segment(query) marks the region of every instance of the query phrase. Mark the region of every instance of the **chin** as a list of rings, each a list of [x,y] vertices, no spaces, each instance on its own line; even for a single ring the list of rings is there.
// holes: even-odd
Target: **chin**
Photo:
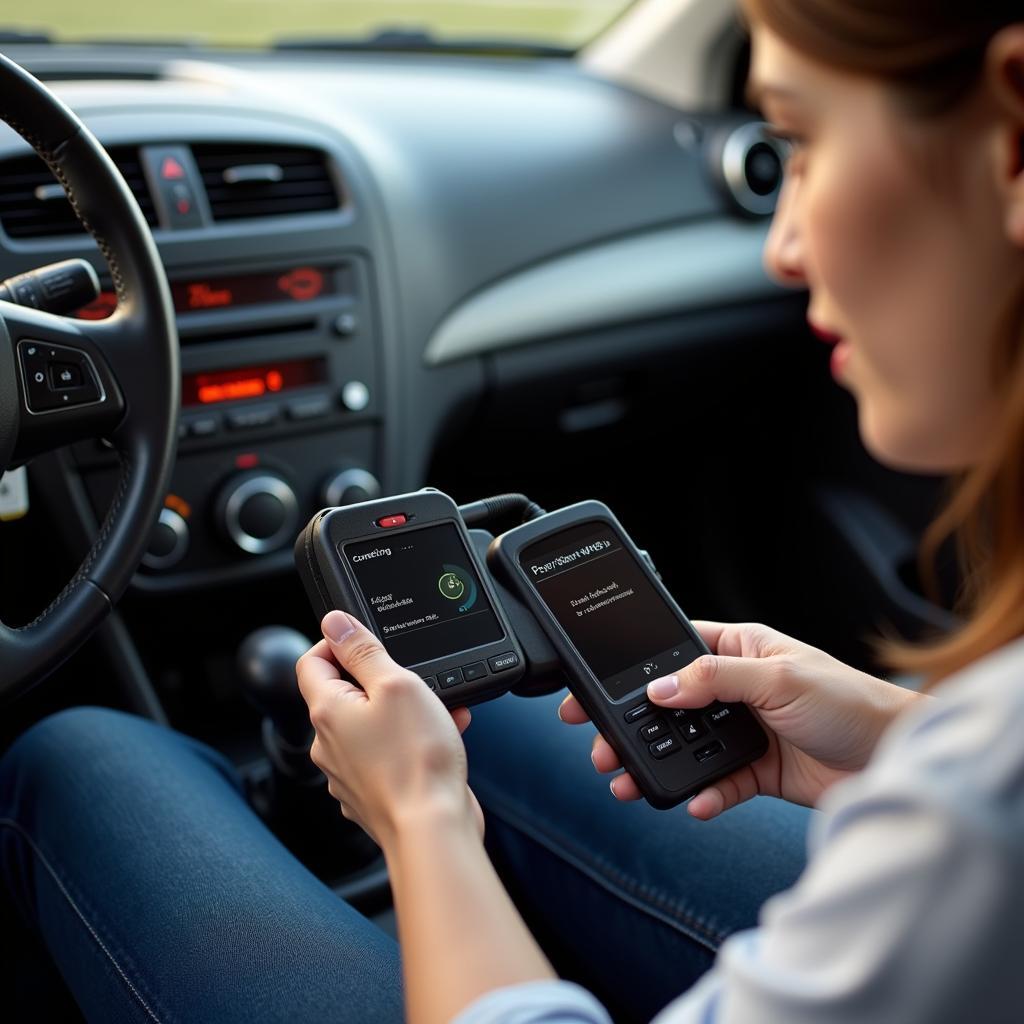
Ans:
[[[873,413],[867,405],[861,404],[859,408],[859,429],[861,440],[869,454],[883,466],[896,471],[921,475],[946,475],[968,469],[973,460],[960,452],[953,451],[951,445],[943,444],[940,432],[933,427],[909,423],[904,420],[894,421]]]

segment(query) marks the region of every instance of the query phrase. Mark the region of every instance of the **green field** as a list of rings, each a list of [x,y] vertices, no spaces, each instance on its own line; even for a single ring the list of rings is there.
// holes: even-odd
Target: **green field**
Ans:
[[[59,41],[114,38],[189,41],[245,46],[261,46],[276,38],[301,37],[363,36],[384,28],[425,28],[441,38],[478,37],[548,43],[575,48],[599,33],[628,4],[627,0],[449,0],[250,0],[175,0],[171,2],[126,2],[115,0],[44,0],[35,4],[19,6],[16,15],[0,15],[0,29],[44,31]]]

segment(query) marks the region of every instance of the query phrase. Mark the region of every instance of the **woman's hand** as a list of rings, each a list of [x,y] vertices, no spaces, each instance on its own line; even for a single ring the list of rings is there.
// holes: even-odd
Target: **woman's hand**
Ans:
[[[332,610],[320,623],[325,638],[299,659],[296,667],[299,686],[316,734],[309,756],[327,777],[329,791],[339,802],[343,816],[361,825],[381,847],[392,841],[404,822],[419,821],[433,814],[458,818],[467,815],[481,836],[484,822],[478,805],[467,784],[466,756],[460,733],[470,724],[470,710],[462,708],[449,712],[418,676],[395,663],[370,631],[345,613]],[[353,681],[343,679],[339,666]]]
[[[854,669],[816,649],[759,624],[730,624],[693,622],[714,654],[700,658],[673,675],[652,681],[647,690],[651,702],[667,708],[701,708],[716,700],[745,703],[755,711],[769,736],[769,749],[763,757],[702,790],[688,804],[689,814],[705,821],[760,793],[812,807],[831,785],[864,767],[887,725],[907,706],[923,696]],[[599,772],[614,772],[623,766],[614,751],[599,734],[594,741],[592,759]],[[612,793],[621,800],[639,799],[641,795],[633,778],[626,772],[612,780]],[[573,725],[589,719],[571,695],[560,705],[559,716]]]

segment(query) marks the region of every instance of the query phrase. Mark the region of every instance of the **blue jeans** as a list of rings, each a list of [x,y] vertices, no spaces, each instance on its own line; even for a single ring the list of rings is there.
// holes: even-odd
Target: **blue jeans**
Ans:
[[[38,934],[88,1021],[214,1022],[309,1021],[397,1022],[403,1019],[399,946],[308,872],[264,826],[245,802],[234,770],[220,755],[187,737],[135,717],[104,709],[78,707],[43,720],[20,737],[0,761],[0,856],[8,890],[23,920]],[[660,813],[643,804],[617,805],[589,763],[591,727],[566,727],[555,717],[558,697],[527,700],[509,696],[477,709],[466,737],[473,786],[486,812],[489,851],[532,927],[563,969],[634,1019],[647,1018],[708,968],[718,946],[730,932],[754,924],[762,901],[791,884],[802,870],[808,811],[761,797],[711,823],[695,822],[682,808]]]

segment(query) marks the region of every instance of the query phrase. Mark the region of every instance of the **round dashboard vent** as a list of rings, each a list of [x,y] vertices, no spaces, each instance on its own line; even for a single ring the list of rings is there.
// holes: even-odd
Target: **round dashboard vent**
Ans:
[[[770,135],[765,124],[761,122],[749,122],[732,129],[725,138],[720,157],[720,172],[729,196],[743,212],[757,216],[766,216],[774,211],[782,183],[787,151],[786,143]]]

